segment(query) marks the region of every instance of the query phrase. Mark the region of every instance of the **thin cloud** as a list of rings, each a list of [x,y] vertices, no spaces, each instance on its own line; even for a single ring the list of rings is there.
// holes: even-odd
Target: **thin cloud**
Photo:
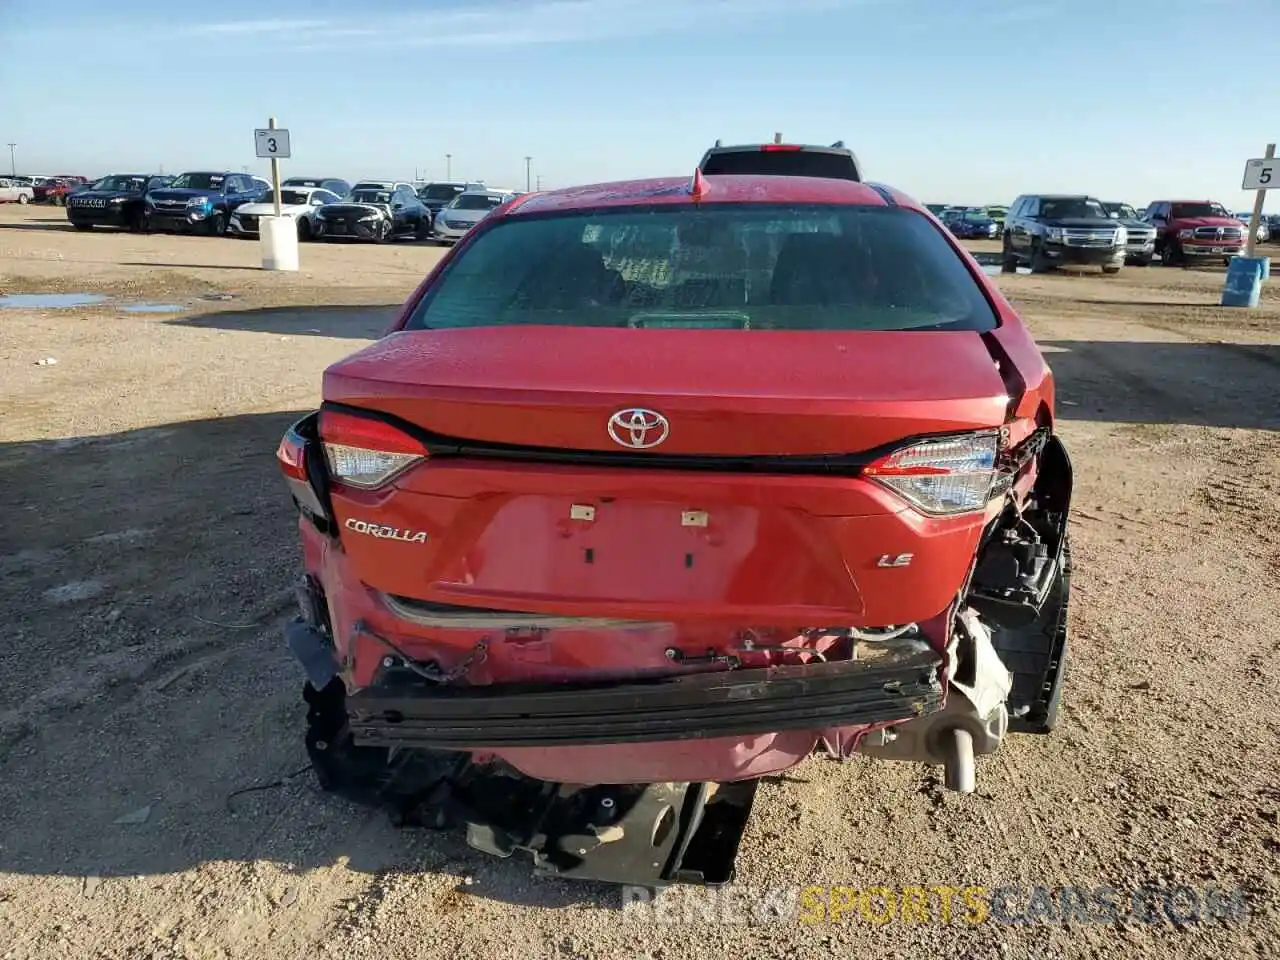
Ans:
[[[282,50],[319,50],[331,46],[349,46],[352,39],[362,39],[370,47],[508,47],[627,38],[676,32],[700,25],[740,25],[747,21],[848,8],[885,0],[542,0],[516,5],[492,1],[474,6],[405,16],[360,15],[324,20],[261,19],[203,23],[178,29],[185,34],[219,34],[272,43],[284,43]]]

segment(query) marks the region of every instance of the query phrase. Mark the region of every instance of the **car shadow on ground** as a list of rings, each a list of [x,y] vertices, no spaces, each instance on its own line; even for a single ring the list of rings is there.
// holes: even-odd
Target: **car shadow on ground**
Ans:
[[[261,332],[285,335],[362,339],[374,339],[386,332],[402,305],[398,303],[360,306],[319,305],[211,312],[188,317],[176,317],[162,321],[169,325],[233,331]]]
[[[284,646],[283,626],[295,606],[292,587],[298,574],[296,516],[273,457],[280,435],[303,410],[187,422],[96,437],[0,445],[0,475],[15,515],[0,528],[0,608],[10,640],[0,653],[0,874],[85,877],[87,881],[178,873],[216,862],[265,862],[307,868],[339,864],[364,874],[395,872],[437,874],[460,894],[542,906],[585,904],[621,906],[617,889],[597,884],[533,880],[527,856],[499,859],[471,850],[459,833],[395,828],[385,812],[351,804],[318,788],[303,747],[302,672]]]
[[[1057,382],[1057,415],[1062,418],[1107,422],[1161,424],[1280,430],[1280,403],[1275,401],[1275,385],[1280,375],[1280,344],[1179,342],[1083,341],[1041,339],[1039,343]]]

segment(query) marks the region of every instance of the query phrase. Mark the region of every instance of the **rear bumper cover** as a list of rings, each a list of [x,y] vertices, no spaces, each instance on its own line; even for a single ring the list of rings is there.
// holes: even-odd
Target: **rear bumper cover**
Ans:
[[[919,640],[889,643],[879,658],[864,660],[686,674],[621,682],[475,686],[426,686],[410,690],[368,687],[347,697],[350,729],[358,744],[463,750],[662,742],[890,723],[929,714],[941,708],[943,692],[939,676],[943,662],[938,653]]]

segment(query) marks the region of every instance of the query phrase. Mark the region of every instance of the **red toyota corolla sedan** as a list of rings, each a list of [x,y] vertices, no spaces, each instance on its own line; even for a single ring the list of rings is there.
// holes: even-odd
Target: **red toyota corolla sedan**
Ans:
[[[729,875],[758,777],[788,769],[817,751],[843,758],[855,752],[944,766],[949,787],[973,790],[974,756],[995,751],[1010,730],[1047,733],[1056,720],[1065,655],[1071,465],[1054,428],[1053,377],[1023,323],[973,259],[921,204],[888,187],[838,178],[705,175],[616,183],[524,195],[496,210],[426,276],[385,336],[324,372],[322,408],[290,429],[277,453],[298,509],[306,573],[287,640],[307,670],[308,750],[325,787],[391,806],[403,821],[466,825],[472,845],[503,855],[525,848],[544,872],[625,882],[723,882]]]

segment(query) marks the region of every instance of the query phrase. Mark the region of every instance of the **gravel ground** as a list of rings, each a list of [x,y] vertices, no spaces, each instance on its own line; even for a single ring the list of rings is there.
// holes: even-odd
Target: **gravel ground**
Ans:
[[[1014,886],[1025,892],[1010,908],[1022,914],[1032,887],[1115,887],[1123,901],[1143,886],[1239,892],[1240,916],[1179,925],[1166,920],[1019,924],[962,917],[875,922],[855,908],[836,923],[754,917],[678,890],[662,916],[622,910],[617,889],[532,880],[526,862],[485,858],[451,836],[405,831],[317,792],[302,768],[300,676],[279,639],[298,563],[292,514],[274,466],[273,449],[290,418],[316,403],[321,369],[374,337],[440,252],[426,245],[303,247],[303,274],[259,272],[254,242],[68,232],[58,211],[0,207],[0,292],[94,292],[113,298],[90,307],[0,312],[0,483],[13,499],[0,530],[0,809],[0,958],[447,958],[1086,957],[1279,956],[1280,674],[1280,400],[1280,304],[1273,281],[1260,311],[1218,309],[1221,272],[1131,268],[1119,275],[1003,276],[999,282],[1028,318],[1059,379],[1061,424],[1076,468],[1074,639],[1061,728],[1050,738],[1016,737],[980,765],[976,795],[944,793],[938,771],[869,760],[810,762],[762,786],[738,863],[743,888]],[[129,313],[121,307],[135,302],[181,305],[179,313]]]

